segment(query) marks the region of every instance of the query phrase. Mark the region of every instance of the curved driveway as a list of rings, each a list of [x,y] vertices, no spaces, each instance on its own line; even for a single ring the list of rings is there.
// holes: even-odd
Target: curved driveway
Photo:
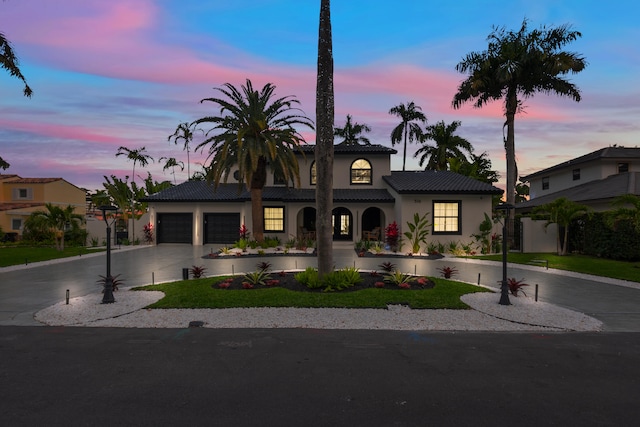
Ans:
[[[103,252],[92,255],[24,266],[0,268],[0,325],[40,325],[33,318],[33,313],[63,300],[68,288],[71,298],[95,293],[100,289],[96,281],[106,270],[106,256]],[[533,296],[535,283],[539,285],[539,300],[551,303],[590,315],[602,321],[604,331],[640,331],[640,284],[569,273],[556,270],[546,270],[542,267],[510,265],[508,269],[508,277],[524,278],[532,286],[525,290],[529,296]],[[115,249],[112,252],[112,275],[120,274],[126,287],[182,279],[182,268],[200,265],[207,267],[206,275],[253,271],[260,258],[252,257],[221,259],[203,259],[213,248],[209,246],[162,245]],[[456,279],[485,285],[497,288],[502,272],[500,263],[448,258],[435,261],[421,259],[404,258],[391,260],[403,271],[425,275],[438,276],[438,268],[446,265],[455,267],[460,271]],[[364,270],[377,269],[381,259],[372,257],[358,258],[352,249],[334,249],[334,261],[335,267],[354,266]],[[289,256],[268,258],[273,270],[300,268],[316,265],[316,257]]]

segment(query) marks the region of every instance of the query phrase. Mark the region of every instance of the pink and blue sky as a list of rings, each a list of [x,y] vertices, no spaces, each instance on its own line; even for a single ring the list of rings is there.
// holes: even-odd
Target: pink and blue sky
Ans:
[[[269,82],[276,85],[276,96],[296,95],[305,113],[314,120],[319,0],[7,0],[0,3],[0,29],[12,43],[20,59],[21,68],[35,94],[29,99],[22,96],[22,83],[0,69],[0,156],[12,165],[6,172],[26,177],[61,177],[74,184],[92,190],[102,188],[103,176],[113,174],[122,179],[131,174],[132,164],[123,157],[114,157],[119,146],[142,148],[157,160],[147,168],[156,180],[174,180],[169,171],[163,172],[159,157],[174,157],[186,163],[186,152],[166,140],[179,123],[217,113],[212,104],[198,101],[214,94],[213,88],[228,82],[240,87],[248,77],[258,88]],[[502,137],[502,105],[496,102],[482,109],[453,110],[450,103],[463,76],[454,67],[468,52],[484,50],[493,24],[517,30],[526,16],[532,28],[569,23],[584,36],[565,48],[583,54],[590,65],[580,74],[569,77],[582,90],[582,102],[541,94],[526,102],[526,112],[516,118],[516,152],[521,176],[612,144],[635,147],[640,141],[640,27],[640,4],[630,0],[607,3],[591,0],[498,0],[443,2],[416,0],[335,0],[331,3],[335,70],[336,126],[342,126],[348,113],[356,122],[370,125],[372,143],[391,146],[389,134],[398,121],[387,113],[392,106],[411,101],[422,107],[430,122],[461,120],[459,134],[470,141],[478,154],[487,151],[495,169],[504,175],[505,164]],[[409,146],[407,169],[419,169],[414,144]],[[191,153],[191,171],[197,170],[207,156]],[[392,170],[402,168],[401,154],[392,157]],[[186,169],[175,173],[178,183],[188,178]],[[314,144],[314,133],[304,132],[307,141]],[[137,168],[136,175],[146,176],[146,172]]]

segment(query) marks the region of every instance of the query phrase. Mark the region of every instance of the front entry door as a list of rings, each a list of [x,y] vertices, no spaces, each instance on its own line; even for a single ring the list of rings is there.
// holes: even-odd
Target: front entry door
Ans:
[[[332,220],[333,230],[333,240],[339,241],[340,240],[352,240],[352,216],[348,209],[344,208],[337,208],[333,210]]]

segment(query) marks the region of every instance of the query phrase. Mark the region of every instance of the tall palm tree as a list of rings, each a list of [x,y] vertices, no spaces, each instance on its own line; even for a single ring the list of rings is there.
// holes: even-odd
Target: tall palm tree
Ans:
[[[427,119],[420,107],[415,105],[413,101],[406,105],[402,103],[390,109],[389,114],[394,115],[401,118],[401,122],[391,131],[391,141],[394,146],[402,141],[404,142],[403,157],[403,170],[405,172],[407,147],[407,142],[419,141],[423,138],[423,133],[419,123],[426,123]]]
[[[165,171],[170,168],[172,169],[171,175],[172,174],[174,178],[174,184],[176,183],[175,172],[175,167],[179,167],[182,172],[184,169],[184,163],[181,161],[179,161],[173,157],[160,157],[159,161],[162,162],[164,159],[165,163],[163,167],[163,171]]]
[[[449,158],[459,158],[468,161],[464,152],[471,154],[474,149],[467,139],[454,135],[461,123],[460,121],[454,121],[447,126],[443,120],[433,125],[428,126],[424,134],[424,139],[423,146],[416,151],[414,157],[420,156],[419,165],[422,166],[427,161],[426,169],[435,170],[448,170]],[[431,146],[426,143],[429,140],[433,140],[435,145]]]
[[[196,147],[196,151],[209,145],[210,170],[208,179],[217,187],[223,176],[225,183],[234,167],[238,168],[240,185],[246,184],[251,194],[252,210],[253,234],[257,241],[262,241],[264,233],[262,199],[262,192],[266,183],[268,166],[276,174],[284,178],[287,183],[295,180],[296,185],[300,186],[299,168],[295,152],[305,140],[294,126],[299,125],[313,129],[313,122],[293,106],[300,102],[292,96],[274,98],[275,85],[268,83],[259,91],[253,88],[251,81],[247,78],[246,85],[239,89],[229,83],[225,83],[223,88],[213,88],[226,98],[205,98],[200,102],[212,102],[220,107],[219,115],[203,117],[193,122],[197,125],[208,123],[212,127],[205,135],[205,140]]]
[[[154,162],[153,158],[148,154],[146,153],[146,149],[144,146],[138,149],[130,149],[121,145],[116,153],[116,157],[123,155],[126,155],[127,159],[133,162],[132,175],[132,188],[135,184],[135,170],[136,164],[140,164],[140,166],[144,167],[148,165],[149,161]],[[136,218],[135,199],[135,194],[134,194],[130,201],[131,203],[131,211],[132,227],[131,240],[133,244],[135,241],[135,222]]]
[[[190,168],[190,144],[192,143],[194,135],[194,130],[190,124],[186,122],[183,122],[178,125],[174,133],[167,138],[169,142],[173,139],[176,146],[181,139],[183,142],[183,148],[187,153],[187,168],[188,172],[187,175],[189,180],[191,179]]]
[[[34,229],[47,230],[52,232],[54,236],[57,250],[64,251],[64,235],[66,230],[76,224],[82,223],[84,219],[82,215],[74,213],[74,206],[68,205],[65,209],[50,203],[45,203],[46,210],[38,210],[32,213],[25,223],[25,228],[30,229]]]
[[[339,144],[350,145],[370,145],[370,140],[361,134],[365,132],[370,132],[371,128],[365,124],[360,124],[356,122],[352,123],[352,115],[347,115],[346,125],[342,128],[334,128],[334,135],[343,138],[343,141]]]
[[[486,51],[469,53],[456,66],[456,70],[469,75],[460,85],[452,103],[454,108],[459,108],[468,101],[472,101],[475,107],[480,108],[492,101],[499,100],[503,101],[507,132],[504,142],[507,163],[506,190],[506,202],[513,205],[515,201],[515,187],[517,179],[514,123],[515,115],[523,109],[522,100],[529,98],[538,92],[568,97],[579,103],[581,98],[579,89],[564,76],[570,73],[578,73],[586,67],[586,60],[577,53],[562,51],[562,47],[582,36],[580,32],[571,30],[570,26],[566,24],[558,27],[542,27],[536,30],[528,31],[528,22],[525,18],[519,31],[508,31],[503,27],[494,27],[488,38],[488,47]],[[513,221],[509,221],[509,235],[513,237]]]
[[[316,174],[316,233],[318,272],[320,279],[333,270],[333,251],[332,244],[333,228],[332,224],[333,204],[334,124],[334,99],[332,41],[332,33],[330,11],[330,0],[321,0],[319,22],[316,98],[316,122],[317,126],[315,154]]]
[[[19,78],[24,84],[23,95],[30,98],[33,93],[19,67],[19,61],[9,41],[4,34],[0,32],[0,67],[6,69],[11,76]],[[10,164],[0,157],[0,169],[9,169]]]

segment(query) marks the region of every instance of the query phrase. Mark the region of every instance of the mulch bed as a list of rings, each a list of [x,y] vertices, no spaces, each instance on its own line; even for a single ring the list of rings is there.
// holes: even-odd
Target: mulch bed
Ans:
[[[370,288],[376,288],[376,282],[384,282],[384,289],[395,289],[400,291],[407,290],[416,290],[433,288],[435,284],[432,280],[427,279],[424,285],[421,284],[416,280],[422,276],[416,276],[414,280],[410,282],[410,289],[403,289],[396,285],[384,281],[384,274],[380,272],[376,273],[360,272],[362,281],[354,286],[338,292],[350,292]],[[322,292],[325,288],[313,289],[309,288],[295,280],[295,273],[289,272],[269,271],[270,280],[278,281],[266,286],[260,285],[255,286],[251,289],[263,289],[269,287],[278,287],[301,292]],[[243,289],[243,282],[247,282],[243,275],[235,276],[230,282],[230,286],[226,289]],[[211,287],[218,288],[218,282]]]

